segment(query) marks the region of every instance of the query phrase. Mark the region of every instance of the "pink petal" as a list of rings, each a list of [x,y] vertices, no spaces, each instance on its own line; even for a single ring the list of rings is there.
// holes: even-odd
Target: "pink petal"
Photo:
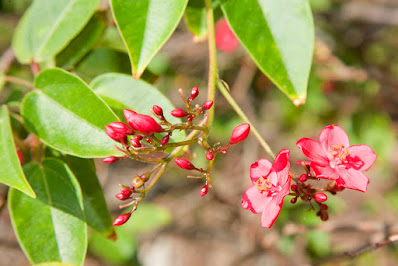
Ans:
[[[268,202],[263,211],[261,217],[261,223],[262,227],[269,228],[271,228],[278,216],[280,212],[282,207],[283,201],[276,200],[276,198],[274,198],[274,199]]]
[[[366,175],[359,171],[352,168],[348,169],[339,169],[340,176],[341,177],[335,181],[339,185],[349,189],[357,190],[362,192],[366,192],[368,183],[369,183],[369,180]]]
[[[271,172],[276,172],[277,178],[277,185],[282,186],[287,182],[290,180],[289,175],[290,168],[289,155],[290,151],[287,149],[282,149],[277,155],[271,169]]]
[[[269,173],[272,166],[272,163],[265,159],[261,158],[251,165],[250,172],[250,176],[253,183],[254,185],[258,178],[259,178],[262,176],[267,176]]]
[[[340,127],[335,125],[331,125],[324,128],[321,132],[319,136],[319,139],[321,144],[325,151],[326,152],[332,151],[334,146],[337,145],[344,145],[345,149],[349,147],[349,139],[345,131]]]
[[[325,152],[320,143],[312,139],[306,138],[301,138],[296,144],[297,147],[300,148],[304,155],[310,159],[312,161],[319,165],[327,165],[329,164],[329,160],[328,156]]]
[[[318,178],[326,179],[330,179],[335,180],[339,178],[339,173],[334,169],[329,166],[330,165],[324,166],[318,165],[314,163],[311,163],[310,166]]]
[[[355,170],[364,171],[368,170],[373,164],[376,160],[377,156],[371,148],[367,145],[354,145],[347,148],[349,155],[349,165],[353,167]]]
[[[245,209],[252,211],[254,213],[259,213],[263,211],[266,206],[272,198],[262,194],[259,191],[255,186],[253,186],[248,189],[245,192],[242,197],[241,204],[241,206]]]

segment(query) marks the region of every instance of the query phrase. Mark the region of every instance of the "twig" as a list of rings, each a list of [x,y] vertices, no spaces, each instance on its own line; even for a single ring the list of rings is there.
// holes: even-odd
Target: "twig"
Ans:
[[[3,54],[0,58],[0,73],[4,73],[8,72],[8,70],[12,64],[15,59],[15,56],[13,51],[11,47],[9,47]]]

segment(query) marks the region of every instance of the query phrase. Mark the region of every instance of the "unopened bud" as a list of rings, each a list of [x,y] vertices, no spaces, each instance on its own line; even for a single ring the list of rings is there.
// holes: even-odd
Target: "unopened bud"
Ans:
[[[122,194],[126,196],[129,196],[133,193],[128,189],[123,189],[121,193]]]
[[[138,135],[134,138],[139,141],[143,139],[143,136],[139,135]]]
[[[208,190],[208,185],[206,184],[201,188],[200,193],[201,197],[205,196],[207,194]]]
[[[161,140],[161,144],[162,146],[166,145],[169,141],[169,135],[164,136]]]
[[[24,156],[22,152],[17,148],[17,155],[21,165],[24,163]]]
[[[307,175],[306,174],[302,174],[299,178],[300,181],[303,182],[307,181]]]
[[[175,162],[180,168],[188,170],[193,170],[197,168],[192,164],[192,163],[187,160],[183,158],[177,158],[176,157]]]
[[[171,111],[170,114],[175,117],[179,117],[178,118],[184,117],[188,115],[188,113],[182,109],[175,109]]]
[[[314,197],[316,201],[320,203],[321,202],[323,202],[327,200],[327,195],[322,192],[319,192],[315,193]]]
[[[128,221],[131,216],[131,213],[127,213],[120,215],[114,220],[113,225],[114,226],[118,226],[122,225]]]
[[[126,109],[124,109],[124,114],[127,122],[131,128],[135,130],[143,133],[150,134],[162,132],[162,129],[160,125],[151,117],[147,115],[139,114],[138,114],[133,111]]]
[[[135,137],[134,139],[130,139],[130,142],[133,147],[137,148],[142,147],[142,145],[139,140],[138,141]]]
[[[214,159],[214,156],[213,151],[210,151],[206,153],[206,159],[210,161]]]
[[[222,150],[221,151],[222,154],[227,154],[227,150],[224,149]]]
[[[119,160],[120,158],[113,156],[109,156],[105,158],[104,157],[103,162],[108,163],[113,163]]]
[[[137,188],[139,188],[143,186],[144,185],[144,181],[141,179],[142,178],[138,176],[136,177],[132,180],[132,187]]]
[[[193,120],[194,116],[188,116],[187,119],[188,122],[191,122]]]
[[[204,110],[206,110],[210,109],[213,105],[213,101],[209,100],[209,101],[204,102],[203,107]]]
[[[115,132],[122,134],[130,134],[132,132],[131,130],[125,123],[121,122],[112,122],[111,124],[110,122],[110,126],[114,129]]]
[[[248,137],[250,130],[250,125],[247,123],[236,126],[234,129],[233,129],[230,140],[230,144],[236,144],[243,141],[244,140]]]
[[[193,100],[198,96],[199,92],[198,86],[196,86],[192,88],[191,93],[191,100]]]
[[[297,185],[293,184],[291,186],[292,191],[297,192],[298,190],[298,189]]]
[[[329,217],[328,218],[328,213],[326,212],[322,212],[320,216],[320,217],[322,221],[327,221]]]
[[[155,104],[152,108],[153,112],[157,115],[161,117],[163,117],[163,112],[162,108],[156,105]]]
[[[321,209],[324,211],[328,210],[328,205],[324,204],[322,204]]]
[[[105,131],[108,136],[112,139],[117,142],[120,142],[119,134],[110,126],[109,125],[105,125]]]
[[[129,195],[125,195],[122,193],[118,193],[114,196],[118,199],[121,200],[125,200],[129,199]]]
[[[297,197],[292,198],[290,201],[293,205],[294,204],[297,202]]]

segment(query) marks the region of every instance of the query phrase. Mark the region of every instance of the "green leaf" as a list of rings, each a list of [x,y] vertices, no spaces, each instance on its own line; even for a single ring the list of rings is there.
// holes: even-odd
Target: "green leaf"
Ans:
[[[181,123],[181,120],[172,116],[167,116],[171,110],[175,109],[175,108],[168,98],[163,95],[158,89],[147,83],[141,80],[134,79],[129,75],[114,73],[109,73],[97,77],[89,84],[93,89],[115,112],[123,121],[123,109],[131,109],[139,113],[151,115],[150,108],[154,105],[161,106],[167,119],[170,123]],[[183,131],[173,132],[173,141],[182,140],[186,137]]]
[[[6,81],[5,82],[5,77],[4,73],[1,73],[0,71],[0,94],[1,92],[2,91]]]
[[[26,179],[22,170],[20,162],[16,151],[11,128],[8,110],[6,105],[3,105],[0,110],[0,170],[0,182],[17,189],[25,193],[31,197],[36,197],[35,193]]]
[[[197,1],[189,1],[188,5],[186,8],[184,16],[184,20],[187,26],[191,33],[195,35],[195,36],[198,40],[202,40],[206,37],[207,33],[206,11],[204,5],[204,1],[200,0],[195,0]]]
[[[57,65],[63,67],[61,68],[69,69],[78,63],[89,51],[93,46],[101,37],[106,25],[102,14],[95,14],[89,22],[85,27],[68,45],[63,51],[56,56],[56,61]]]
[[[329,232],[315,231],[315,230],[307,233],[306,236],[308,241],[308,245],[307,247],[311,253],[312,252],[315,256],[319,257],[322,257],[328,255],[331,249]]]
[[[153,57],[159,50],[175,30],[184,12],[188,0],[172,0],[168,1],[160,0],[111,0],[112,11],[117,25],[127,47],[132,67],[134,77],[139,78]]]
[[[83,210],[82,194],[79,185],[70,169],[63,163],[56,159],[47,159],[43,161],[42,166],[36,163],[32,163],[25,165],[24,170],[29,181],[32,185],[37,194],[37,198],[33,199],[14,189],[10,190],[8,196],[8,203],[11,221],[19,243],[24,252],[32,264],[47,262],[58,262],[82,265],[86,252],[87,244],[86,225]]]
[[[229,0],[222,0],[222,10],[232,29],[242,44],[253,58],[259,68],[274,82],[276,86],[298,105],[305,102],[308,79],[310,71],[312,59],[314,42],[314,28],[312,16],[308,0]]]
[[[112,148],[116,143],[107,136],[104,130],[105,125],[118,120],[116,116],[104,102],[80,79],[60,69],[49,69],[41,72],[35,79],[35,86],[38,90],[32,92],[26,95],[23,101],[21,113],[28,129],[36,135],[46,144],[62,152],[79,157],[105,157],[111,155],[120,155]]]
[[[112,224],[112,219],[106,204],[103,191],[97,177],[94,161],[91,159],[85,159],[69,156],[63,156],[62,159],[68,166],[75,176],[80,185],[83,196],[84,211],[86,222],[89,226],[106,236],[111,236],[115,233]]]

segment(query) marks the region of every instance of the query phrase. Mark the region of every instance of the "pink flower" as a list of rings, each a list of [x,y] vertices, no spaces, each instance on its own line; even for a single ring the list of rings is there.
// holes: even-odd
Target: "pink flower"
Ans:
[[[234,52],[237,48],[239,44],[239,42],[237,38],[224,18],[223,18],[219,20],[218,20],[215,26],[215,35],[216,47],[220,50],[227,52]]]
[[[375,161],[377,156],[368,145],[356,145],[350,146],[348,137],[345,131],[339,126],[332,125],[324,128],[319,135],[319,142],[308,138],[302,138],[296,144],[307,157],[311,160],[310,165],[317,177],[327,179],[336,180],[336,186],[366,192],[369,181],[366,175],[362,173],[370,168]]]
[[[262,213],[261,218],[261,223],[262,227],[271,228],[281,210],[284,197],[290,193],[290,183],[291,179],[289,175],[290,166],[289,157],[289,150],[283,148],[275,158],[274,164],[265,159],[260,159],[251,165],[250,176],[253,186],[246,190],[242,198],[241,204],[243,208],[247,209],[255,213]]]

